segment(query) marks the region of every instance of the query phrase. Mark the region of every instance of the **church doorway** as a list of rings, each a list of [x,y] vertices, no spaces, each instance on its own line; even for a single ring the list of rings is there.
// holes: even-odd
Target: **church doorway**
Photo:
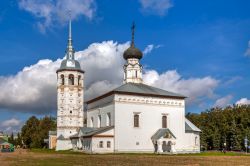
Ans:
[[[164,152],[171,152],[171,145],[172,145],[171,141],[165,142],[167,141],[163,141],[162,146],[163,153]]]

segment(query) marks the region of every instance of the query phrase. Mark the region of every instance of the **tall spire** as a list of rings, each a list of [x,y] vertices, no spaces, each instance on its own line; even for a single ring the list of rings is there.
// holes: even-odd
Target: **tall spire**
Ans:
[[[68,44],[66,52],[67,54],[67,59],[73,59],[74,61],[74,49],[72,43],[72,37],[71,22],[71,11],[69,11],[69,31]]]
[[[135,26],[135,22],[133,22],[131,28],[132,36],[131,43],[131,47],[134,47],[134,38]]]

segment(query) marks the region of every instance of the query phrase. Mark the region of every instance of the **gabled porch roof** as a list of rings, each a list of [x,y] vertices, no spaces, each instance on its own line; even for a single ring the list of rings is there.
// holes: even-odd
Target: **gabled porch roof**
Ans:
[[[151,138],[152,141],[156,141],[162,137],[163,137],[167,134],[170,134],[172,138],[176,139],[175,135],[169,130],[171,129],[166,128],[162,128],[158,130]]]

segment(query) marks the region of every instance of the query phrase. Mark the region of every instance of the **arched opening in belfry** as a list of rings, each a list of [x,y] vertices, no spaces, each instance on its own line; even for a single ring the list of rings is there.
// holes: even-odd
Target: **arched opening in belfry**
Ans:
[[[61,84],[64,85],[65,84],[64,75],[62,75],[60,76],[61,80]]]
[[[75,75],[71,74],[69,76],[69,85],[74,85],[74,76]]]
[[[79,74],[78,79],[78,85],[81,85],[81,76]]]

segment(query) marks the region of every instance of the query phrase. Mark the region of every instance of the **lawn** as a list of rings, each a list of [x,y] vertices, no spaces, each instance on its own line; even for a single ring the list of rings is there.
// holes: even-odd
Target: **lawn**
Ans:
[[[97,165],[104,166],[117,165],[121,166],[154,165],[208,165],[214,166],[229,165],[249,165],[250,161],[250,155],[246,155],[241,153],[237,153],[229,152],[224,155],[223,153],[219,152],[209,152],[198,154],[174,155],[168,155],[146,154],[110,154],[100,155],[96,154],[92,155],[85,154],[68,151],[57,152],[50,150],[32,149],[34,150],[22,151],[18,150],[14,153],[0,153],[0,166],[9,165],[22,165],[26,166],[33,165],[43,165],[47,166],[51,165],[55,166],[78,165]]]

